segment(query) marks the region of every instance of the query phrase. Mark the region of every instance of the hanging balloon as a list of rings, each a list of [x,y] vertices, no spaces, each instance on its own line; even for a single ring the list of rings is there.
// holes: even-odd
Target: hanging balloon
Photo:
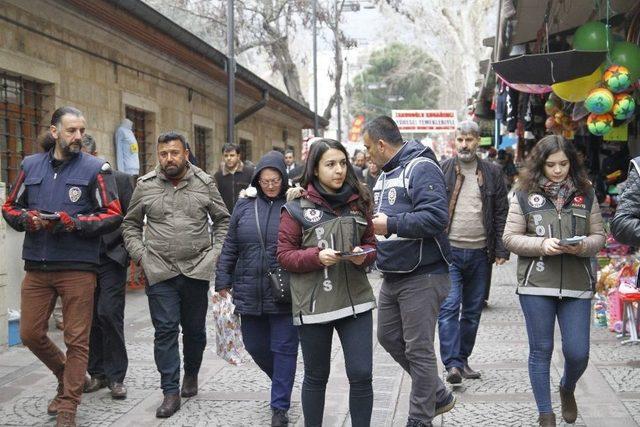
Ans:
[[[631,95],[624,93],[615,96],[615,101],[613,105],[612,112],[614,119],[624,121],[630,118],[634,113],[636,105],[635,101]]]
[[[577,29],[574,35],[573,42],[573,47],[575,50],[594,51],[604,51],[610,49],[614,44],[612,36],[606,25],[604,23],[597,21],[591,21],[584,24]]]
[[[608,89],[615,93],[619,93],[625,91],[630,87],[632,82],[630,73],[628,68],[623,66],[617,65],[610,65],[605,71],[602,78],[605,84]]]
[[[614,45],[610,55],[611,61],[614,64],[625,67],[629,70],[632,82],[634,82],[640,78],[640,46],[629,42],[616,42]]]
[[[598,67],[592,74],[572,80],[552,85],[553,92],[562,99],[569,102],[576,102],[585,100],[589,93],[600,81],[602,74],[602,68]]]
[[[612,109],[614,102],[614,97],[612,93],[607,89],[603,88],[596,88],[591,91],[587,97],[584,102],[585,107],[590,113],[599,114],[603,114],[608,112]]]
[[[553,115],[560,110],[560,107],[556,101],[550,98],[545,102],[544,107],[545,111],[547,115]]]
[[[545,122],[545,127],[547,130],[551,130],[556,126],[556,122],[554,118],[555,117],[548,117]]]
[[[613,116],[609,113],[598,115],[591,113],[587,120],[587,125],[589,132],[595,135],[600,136],[605,134],[609,132],[613,125]]]

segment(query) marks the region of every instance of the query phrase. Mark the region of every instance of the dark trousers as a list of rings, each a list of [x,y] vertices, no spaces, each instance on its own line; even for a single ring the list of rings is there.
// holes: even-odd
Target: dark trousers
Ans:
[[[123,329],[124,319],[126,275],[126,268],[109,259],[102,259],[97,276],[97,285],[94,295],[94,314],[90,337],[88,372],[93,376],[103,376],[111,383],[124,381],[128,365],[128,360]]]
[[[486,249],[464,249],[452,247],[453,262],[450,268],[451,289],[446,299],[442,304],[438,318],[441,359],[446,368],[456,367],[461,368],[471,354],[474,347],[484,299],[488,264],[487,253]]]
[[[384,278],[379,295],[378,322],[377,334],[380,344],[411,377],[412,382],[409,406],[409,417],[429,425],[434,417],[436,402],[443,402],[448,396],[448,392],[438,374],[437,361],[434,345],[436,323],[441,304],[449,293],[450,286],[448,274],[416,274],[394,279]]]
[[[89,338],[93,308],[93,297],[96,281],[96,273],[85,271],[63,271],[55,272],[27,271],[22,283],[21,294],[21,311],[20,332],[21,340],[54,374],[63,386],[63,394],[57,407],[60,412],[76,412],[77,406],[80,402],[84,384],[85,372],[87,367]],[[66,354],[47,336],[48,322],[58,296],[61,296],[64,321],[64,340],[66,347]]]
[[[528,361],[529,375],[539,413],[553,413],[550,391],[550,366],[554,345],[554,330],[557,317],[562,339],[562,350],[565,362],[563,375],[559,384],[566,390],[573,391],[577,382],[587,368],[589,356],[590,342],[591,299],[564,298],[560,299],[555,297],[530,295],[520,295],[519,299],[524,314],[529,342],[529,357]]]
[[[355,318],[351,316],[324,324],[306,324],[298,327],[304,362],[305,371],[301,397],[305,422],[305,426],[310,427],[322,426],[326,386],[330,371],[331,343],[334,329],[337,331],[342,345],[348,379],[350,384],[349,405],[352,427],[368,427],[370,423],[373,404],[372,371],[372,312],[368,311],[359,315]]]
[[[293,326],[291,314],[264,314],[260,316],[241,315],[241,325],[243,340],[246,349],[260,368],[271,380],[271,408],[288,410],[290,406],[291,395],[295,377],[299,338],[297,328]]]
[[[184,367],[185,375],[198,375],[206,342],[205,318],[208,305],[207,295],[209,287],[208,282],[189,278],[184,275],[180,275],[165,281],[157,283],[146,288],[152,322],[155,329],[154,342],[154,357],[157,368],[161,376],[161,387],[164,394],[175,394],[179,393],[180,371],[180,360],[178,340],[179,328],[182,328]]]

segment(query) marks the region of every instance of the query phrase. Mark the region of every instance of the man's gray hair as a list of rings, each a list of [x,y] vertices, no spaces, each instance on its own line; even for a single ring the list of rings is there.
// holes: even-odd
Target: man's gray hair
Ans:
[[[93,154],[97,152],[97,148],[95,140],[91,135],[85,133],[82,138],[82,146],[87,149],[87,151],[91,154]]]
[[[457,133],[462,134],[470,134],[477,138],[480,136],[480,132],[479,125],[475,122],[470,120],[466,120],[458,123],[457,129]]]

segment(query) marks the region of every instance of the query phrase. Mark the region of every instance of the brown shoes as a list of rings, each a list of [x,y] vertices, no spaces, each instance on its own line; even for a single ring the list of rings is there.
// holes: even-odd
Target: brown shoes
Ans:
[[[572,424],[576,421],[578,412],[577,405],[575,399],[574,392],[565,390],[560,385],[559,392],[561,401],[561,405],[562,417],[567,423]]]
[[[556,418],[554,413],[544,413],[539,414],[538,422],[540,427],[555,427],[556,425]]]
[[[180,409],[181,401],[181,397],[177,394],[166,394],[162,403],[157,409],[156,412],[156,418],[168,418],[172,416],[176,412]]]
[[[127,391],[126,386],[122,383],[117,382],[113,382],[109,387],[111,391],[111,395],[113,399],[121,400],[122,399],[126,399],[127,395]]]
[[[461,374],[464,379],[479,379],[482,377],[481,376],[480,372],[475,371],[469,367],[468,363],[465,362],[462,369]]]
[[[93,376],[85,378],[85,381],[83,393],[91,393],[99,390],[108,386],[108,382],[106,378],[102,376]]]
[[[75,413],[67,412],[60,412],[57,414],[56,423],[56,427],[76,427],[75,415],[77,415]]]
[[[451,384],[460,384],[462,381],[463,376],[461,371],[459,368],[455,367],[450,367],[452,368],[447,368],[447,372],[446,381]]]
[[[56,416],[58,413],[58,405],[59,401],[63,394],[63,383],[58,383],[57,392],[56,396],[50,401],[48,405],[47,410],[48,415],[52,416]]]
[[[181,391],[181,396],[186,398],[196,396],[198,392],[198,382],[197,375],[187,375],[185,374]]]

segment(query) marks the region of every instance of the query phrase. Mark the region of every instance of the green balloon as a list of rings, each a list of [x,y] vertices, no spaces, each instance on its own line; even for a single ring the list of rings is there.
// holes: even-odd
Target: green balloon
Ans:
[[[630,72],[632,82],[634,82],[640,78],[640,46],[629,42],[619,42],[614,44],[613,48],[610,55],[611,63],[614,64],[624,66],[628,68]]]
[[[584,24],[577,29],[574,35],[573,44],[574,50],[593,51],[602,51],[611,49],[614,44],[612,35],[604,23],[597,21],[591,21]]]

